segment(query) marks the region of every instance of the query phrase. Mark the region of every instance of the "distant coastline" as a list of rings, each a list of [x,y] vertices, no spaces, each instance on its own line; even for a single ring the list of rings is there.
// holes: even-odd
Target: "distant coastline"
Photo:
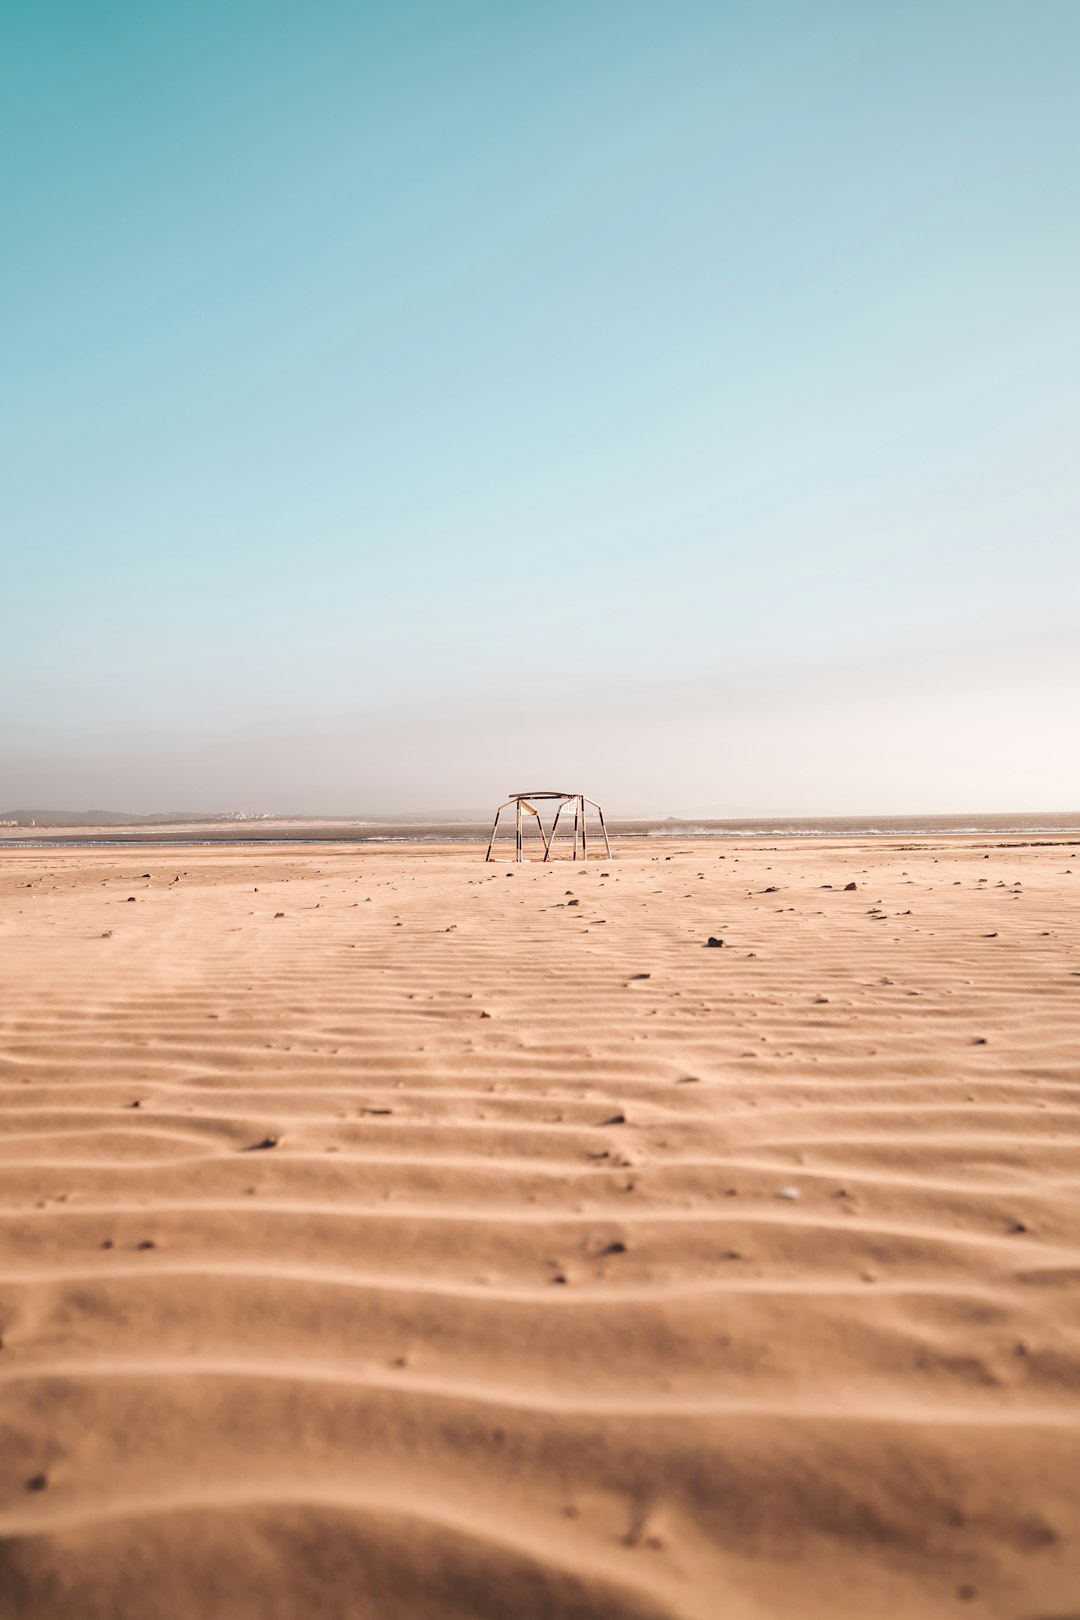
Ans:
[[[118,814],[92,822],[21,824],[12,816],[0,819],[0,848],[257,845],[270,844],[325,844],[472,843],[489,837],[490,818],[373,819],[258,816],[129,820]],[[608,819],[612,836],[624,839],[824,839],[982,836],[992,838],[1080,838],[1080,810],[1075,812],[847,817],[676,818]]]

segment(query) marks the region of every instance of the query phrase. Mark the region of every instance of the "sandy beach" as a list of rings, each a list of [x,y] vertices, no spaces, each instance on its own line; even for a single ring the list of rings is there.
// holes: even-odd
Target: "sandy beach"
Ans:
[[[987,839],[623,842],[610,862],[484,865],[478,847],[22,850],[0,856],[0,1378],[2,1389],[0,1612],[6,1620],[827,1620],[967,1616],[1075,1620],[1080,1607],[1080,851],[1067,842]]]

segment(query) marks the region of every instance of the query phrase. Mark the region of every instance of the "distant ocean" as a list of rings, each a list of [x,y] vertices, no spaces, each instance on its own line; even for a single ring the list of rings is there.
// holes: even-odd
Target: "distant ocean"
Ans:
[[[1080,834],[1080,811],[1039,814],[938,815],[817,818],[785,818],[656,823],[648,828],[644,836],[724,837],[728,838],[801,837],[945,836],[998,834],[1005,835],[1057,835]]]
[[[394,822],[282,819],[265,822],[182,823],[102,828],[10,827],[0,831],[0,849],[140,846],[201,847],[225,845],[243,847],[282,843],[323,844],[475,843],[488,840],[490,821],[438,821]],[[677,820],[608,818],[610,836],[622,839],[678,839],[897,838],[967,836],[994,838],[1080,837],[1080,816],[1079,812],[855,817],[766,818]]]

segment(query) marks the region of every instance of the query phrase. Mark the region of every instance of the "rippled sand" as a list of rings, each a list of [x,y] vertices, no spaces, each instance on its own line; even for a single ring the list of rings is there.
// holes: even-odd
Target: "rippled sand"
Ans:
[[[0,857],[0,1512],[0,1612],[13,1620],[688,1620],[978,1615],[1057,1620],[1080,1614],[1080,944],[1080,850],[968,840],[825,844],[625,844],[610,863],[484,867],[476,849],[11,851]]]

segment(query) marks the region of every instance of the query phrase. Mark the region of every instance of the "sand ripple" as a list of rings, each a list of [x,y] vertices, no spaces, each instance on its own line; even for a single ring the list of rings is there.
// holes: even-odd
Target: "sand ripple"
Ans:
[[[0,1611],[12,1620],[691,1620],[974,1615],[1063,1620],[1080,1612],[1080,960],[1067,847],[937,839],[920,844],[626,845],[608,866],[483,867],[472,850],[20,851],[0,857],[0,1404],[2,1408]]]

